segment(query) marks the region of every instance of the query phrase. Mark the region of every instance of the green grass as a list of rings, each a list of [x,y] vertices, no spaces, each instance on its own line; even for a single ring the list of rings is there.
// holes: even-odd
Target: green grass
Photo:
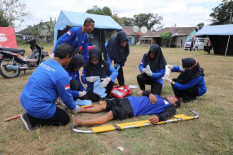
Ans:
[[[206,94],[198,99],[198,102],[194,104],[186,104],[182,103],[181,108],[177,109],[178,114],[183,113],[188,115],[192,115],[189,111],[190,108],[199,113],[199,119],[175,123],[130,129],[126,129],[121,131],[115,131],[97,134],[78,134],[71,131],[69,125],[62,127],[42,127],[34,131],[28,132],[19,118],[8,122],[2,122],[5,118],[25,112],[19,101],[19,97],[28,79],[33,71],[27,71],[26,74],[21,73],[16,79],[4,79],[0,76],[0,92],[1,96],[0,111],[0,154],[173,154],[224,154],[232,154],[233,150],[233,97],[232,93],[233,87],[233,57],[218,56],[212,54],[208,55],[202,51],[196,51],[192,52],[186,51],[180,48],[163,48],[162,50],[169,65],[170,64],[177,65],[181,64],[181,58],[188,57],[192,57],[196,59],[204,69],[206,84],[208,89]],[[147,52],[149,47],[141,47],[131,46],[131,52],[124,68],[126,84],[137,84],[136,77],[139,73],[138,69],[138,65],[144,53]],[[151,116],[144,116],[120,121],[111,121],[106,124],[114,124],[147,119]],[[171,86],[165,81],[161,95],[165,96],[173,93]],[[95,114],[78,114],[77,116],[84,119],[92,118],[96,116]],[[52,44],[39,44],[47,51],[52,51]],[[17,47],[26,49],[28,55],[30,50],[28,45],[23,44]],[[117,151],[119,146],[123,146],[124,152]],[[171,76],[173,78],[179,75],[173,72]],[[133,91],[136,96],[137,89]],[[85,130],[90,128],[81,128]]]

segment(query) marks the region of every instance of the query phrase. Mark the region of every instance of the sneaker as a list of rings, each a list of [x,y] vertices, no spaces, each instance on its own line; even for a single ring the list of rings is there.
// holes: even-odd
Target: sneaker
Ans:
[[[30,121],[29,120],[27,113],[23,113],[25,114],[21,114],[20,117],[23,122],[25,126],[28,131],[35,130],[36,129],[36,125],[32,125]]]

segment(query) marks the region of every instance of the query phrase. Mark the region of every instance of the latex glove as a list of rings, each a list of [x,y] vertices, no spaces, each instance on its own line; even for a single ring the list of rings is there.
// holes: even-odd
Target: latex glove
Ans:
[[[167,78],[162,78],[165,80],[171,83],[173,81],[171,79]]]
[[[111,80],[111,78],[109,76],[108,78],[104,78],[101,80],[103,80],[100,84],[101,87],[105,88]]]
[[[79,97],[84,97],[82,96],[86,95],[87,92],[85,91],[79,91]]]
[[[81,107],[78,105],[77,104],[74,110],[71,111],[76,114],[77,113],[81,110]]]
[[[87,76],[86,81],[90,82],[94,82],[98,80],[98,78],[91,76],[89,77],[88,78]]]
[[[147,69],[145,68],[143,68],[142,71],[142,73],[146,73]]]
[[[118,71],[120,69],[120,65],[116,63],[115,62],[114,66]]]
[[[144,72],[148,75],[146,76],[152,76],[152,71],[150,70],[146,70],[146,72]]]
[[[151,69],[150,70],[150,65],[147,65],[146,68],[149,72]]]
[[[173,65],[166,65],[168,68],[172,70],[174,68]]]

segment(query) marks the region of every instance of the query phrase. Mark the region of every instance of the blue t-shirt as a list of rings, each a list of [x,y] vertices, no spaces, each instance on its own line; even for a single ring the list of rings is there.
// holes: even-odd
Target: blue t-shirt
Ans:
[[[85,60],[85,62],[87,62],[88,56],[88,36],[87,31],[84,35],[81,30],[83,28],[81,27],[74,27],[72,28],[66,33],[61,36],[57,41],[54,48],[53,53],[55,53],[55,51],[58,45],[65,43],[66,43],[78,49],[81,45],[82,47],[82,51],[83,49],[82,55]]]
[[[172,105],[170,102],[161,97],[157,95],[155,95],[157,100],[158,101],[154,104],[151,103],[149,99],[149,97],[145,96],[138,97],[134,96],[131,96],[127,97],[132,107],[134,115],[135,116],[145,115],[160,114],[164,112],[165,108]]]
[[[70,82],[68,74],[59,63],[52,59],[44,62],[40,64],[37,68],[32,74],[24,88],[22,93],[20,97],[20,101],[22,105],[29,115],[41,119],[46,119],[50,118],[54,115],[56,110],[56,106],[55,102],[58,96],[60,96],[64,103],[69,108],[73,110],[75,109],[76,105],[73,100],[73,98],[71,94],[69,83]]]

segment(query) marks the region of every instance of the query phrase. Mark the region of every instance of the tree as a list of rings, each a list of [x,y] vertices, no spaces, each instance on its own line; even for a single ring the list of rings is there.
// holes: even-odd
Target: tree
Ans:
[[[123,22],[122,24],[125,26],[134,26],[134,22],[135,24],[134,19],[135,18],[130,18],[124,17],[122,18],[121,18]]]
[[[101,9],[101,8],[95,5],[94,5],[92,9],[89,9],[85,12],[88,13],[95,14],[104,15],[111,16],[118,24],[122,25],[122,19],[117,16],[119,15],[115,14],[112,14],[112,12],[110,8],[106,6]]]
[[[200,31],[204,26],[204,23],[200,23],[198,25],[197,23],[197,27],[199,28]]]
[[[45,29],[49,32],[47,32],[49,35],[52,42],[53,42],[54,34],[54,27],[56,23],[56,19],[54,20],[53,21],[51,17],[50,16],[50,21],[45,23],[46,28]]]
[[[24,17],[28,15],[29,13],[30,12],[26,11],[26,5],[24,3],[20,3],[19,0],[0,0],[0,9],[3,13],[3,15],[7,21],[6,23],[10,24],[7,26],[14,26],[14,22],[17,21],[19,21],[20,25],[23,21],[23,18],[21,17]]]
[[[213,12],[210,15],[211,19],[212,17],[211,21],[212,21],[211,25],[215,25],[228,24],[233,23],[233,22],[230,18],[232,17],[233,9],[233,2],[232,0],[228,1],[230,0],[223,0],[221,4],[213,9],[212,8]]]
[[[44,30],[42,21],[37,25],[34,24],[34,26],[29,26],[28,25],[29,29],[34,36],[37,41],[39,40],[40,34],[42,30]]]
[[[4,15],[2,10],[0,10],[0,27],[7,27],[11,25],[11,22],[10,24]]]
[[[96,14],[103,15],[112,16],[112,12],[111,9],[106,6],[101,9],[101,8],[95,5],[94,5],[92,9],[89,9],[85,12],[87,13]]]
[[[172,33],[170,32],[163,32],[165,33],[160,33],[160,36],[162,40],[162,46],[164,47],[168,47],[170,43],[172,37]]]
[[[153,26],[157,24],[160,25],[162,20],[163,20],[162,16],[157,15],[159,14],[147,13],[149,14],[141,13],[143,14],[134,15],[134,22],[135,22],[134,24],[140,27],[144,26],[148,28],[147,29],[151,30]]]

